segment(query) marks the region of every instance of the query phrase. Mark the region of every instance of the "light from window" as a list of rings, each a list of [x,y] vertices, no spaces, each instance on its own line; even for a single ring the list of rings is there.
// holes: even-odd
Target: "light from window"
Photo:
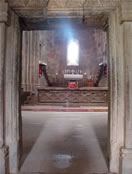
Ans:
[[[79,46],[78,41],[70,41],[68,45],[67,54],[67,65],[70,66],[78,66],[79,64]]]

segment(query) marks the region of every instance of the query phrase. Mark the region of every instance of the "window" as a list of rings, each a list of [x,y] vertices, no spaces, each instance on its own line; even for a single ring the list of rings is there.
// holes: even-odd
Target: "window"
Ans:
[[[79,46],[78,41],[74,40],[73,40],[68,43],[67,54],[67,65],[70,66],[78,66],[79,64]]]

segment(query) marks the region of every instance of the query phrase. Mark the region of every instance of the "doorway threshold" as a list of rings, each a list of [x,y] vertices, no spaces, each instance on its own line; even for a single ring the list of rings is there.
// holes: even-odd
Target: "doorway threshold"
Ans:
[[[22,106],[21,110],[23,111],[27,111],[40,112],[108,112],[108,107],[104,107],[98,106],[100,107],[96,106],[92,107],[93,106],[89,107],[84,106],[86,107],[68,107],[54,106],[55,107],[51,106],[42,106],[36,105],[34,106]]]
[[[28,171],[27,173],[23,172],[25,173],[21,172],[17,174],[52,174],[52,173],[38,172],[33,172],[29,173]],[[118,174],[116,173],[112,173],[109,172],[105,173],[87,173],[88,174]],[[74,173],[67,173],[70,174],[76,174]],[[58,174],[62,174],[60,173],[55,173]],[[65,174],[64,172],[63,174]],[[83,174],[83,173],[82,172],[82,174]],[[86,174],[86,173],[85,173],[85,174]]]

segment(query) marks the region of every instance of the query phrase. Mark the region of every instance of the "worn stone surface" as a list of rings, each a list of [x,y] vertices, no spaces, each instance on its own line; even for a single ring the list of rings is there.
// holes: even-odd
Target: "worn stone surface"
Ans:
[[[9,162],[8,159],[8,154],[9,156],[8,152],[8,148],[7,147],[3,147],[1,148],[0,149],[0,174],[7,174],[9,172],[8,163]]]
[[[39,0],[35,1],[27,0],[28,1],[22,0],[8,0],[11,7],[17,11],[21,16],[38,16],[38,17],[47,15],[48,13],[48,16],[59,16],[60,14],[64,16],[76,16],[74,15],[82,16],[83,12],[83,9],[89,9],[94,7],[94,11],[97,13],[101,13],[100,10],[105,9],[112,9],[119,5],[120,4],[120,0],[80,0],[48,0],[50,1],[44,0]],[[30,8],[30,12],[29,10]],[[32,15],[31,13],[32,11]]]
[[[121,170],[121,174],[131,174],[132,172],[132,165],[131,167],[132,161],[132,99],[132,84],[131,80],[132,70],[132,58],[131,60],[132,54],[132,22],[125,22],[123,23],[124,43],[124,53],[125,71],[125,128],[124,147],[121,152],[121,165],[122,163]]]
[[[4,124],[3,126],[4,120],[4,102],[3,104],[4,98],[4,56],[5,56],[4,54],[5,48],[3,43],[5,43],[5,24],[3,23],[1,24],[0,25],[0,41],[1,39],[0,48],[0,147],[2,147],[4,143],[3,140],[4,142]]]
[[[4,131],[3,133],[4,129],[3,125],[4,123],[4,67],[5,51],[5,33],[6,27],[5,23],[7,20],[8,19],[4,16],[7,16],[7,8],[4,7],[6,7],[5,4],[0,4],[0,22],[1,20],[0,27],[0,147],[2,147],[4,143],[3,140],[4,142]]]
[[[7,9],[8,11],[8,4],[6,3],[1,3],[0,6],[0,22],[7,22],[8,16]]]
[[[119,19],[119,13],[118,8],[115,12],[111,13],[111,15],[109,21],[109,53],[110,57],[109,62],[109,72],[110,74],[109,79],[110,99],[110,106],[109,119],[110,133],[109,131],[110,137],[110,156],[111,154],[110,161],[110,171],[113,172],[117,172],[118,174],[119,167],[119,163],[120,149],[123,145],[124,137],[124,83],[123,85],[124,77],[124,68],[123,51],[122,53],[123,47],[123,42],[122,38],[123,36],[122,27],[120,24]]]
[[[4,77],[5,65],[4,67],[5,61],[5,46],[6,28],[6,24],[5,24],[7,21],[7,4],[1,3],[0,6],[0,174],[5,174],[7,172],[8,168],[7,162],[8,158],[8,153],[7,149],[5,145],[5,134],[4,136],[5,130],[5,121],[4,104]]]
[[[132,90],[131,92],[132,86],[131,80],[132,66],[132,58],[131,60],[132,54],[132,48],[131,50],[132,44],[132,23],[126,22],[123,24],[124,30],[124,46],[125,68],[125,104],[126,102],[125,109],[125,118],[126,120],[125,125],[126,123],[125,132],[125,146],[129,149],[131,149],[132,147],[132,133],[131,135],[132,127],[132,99],[131,101],[132,94]]]
[[[21,120],[20,116],[19,93],[20,77],[19,79],[20,67],[20,30],[18,18],[14,12],[12,10],[11,15],[11,19],[10,26],[7,27],[6,48],[5,65],[6,67],[4,77],[5,75],[5,107],[5,115],[6,121],[5,125],[6,127],[5,136],[6,144],[9,148],[9,167],[10,173],[16,173],[18,169],[19,163],[20,152],[20,148],[19,144],[22,137],[20,135],[20,120]]]
[[[122,0],[121,7],[121,19],[120,17],[121,22],[126,21],[130,21],[131,23],[132,19],[132,1],[130,0],[131,1],[127,0]]]

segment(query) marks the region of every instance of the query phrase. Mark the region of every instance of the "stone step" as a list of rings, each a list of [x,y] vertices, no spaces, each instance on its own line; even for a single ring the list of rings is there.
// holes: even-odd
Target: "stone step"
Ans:
[[[17,174],[51,174],[53,173],[40,172],[21,172],[19,173]],[[112,173],[109,172],[105,173],[86,173],[89,174],[115,174],[117,173]],[[74,173],[68,173],[71,174],[76,174]],[[59,173],[54,173],[57,174]],[[64,172],[63,174],[65,174]]]
[[[20,172],[17,174],[47,174],[43,172],[39,173],[41,172],[39,172]]]

